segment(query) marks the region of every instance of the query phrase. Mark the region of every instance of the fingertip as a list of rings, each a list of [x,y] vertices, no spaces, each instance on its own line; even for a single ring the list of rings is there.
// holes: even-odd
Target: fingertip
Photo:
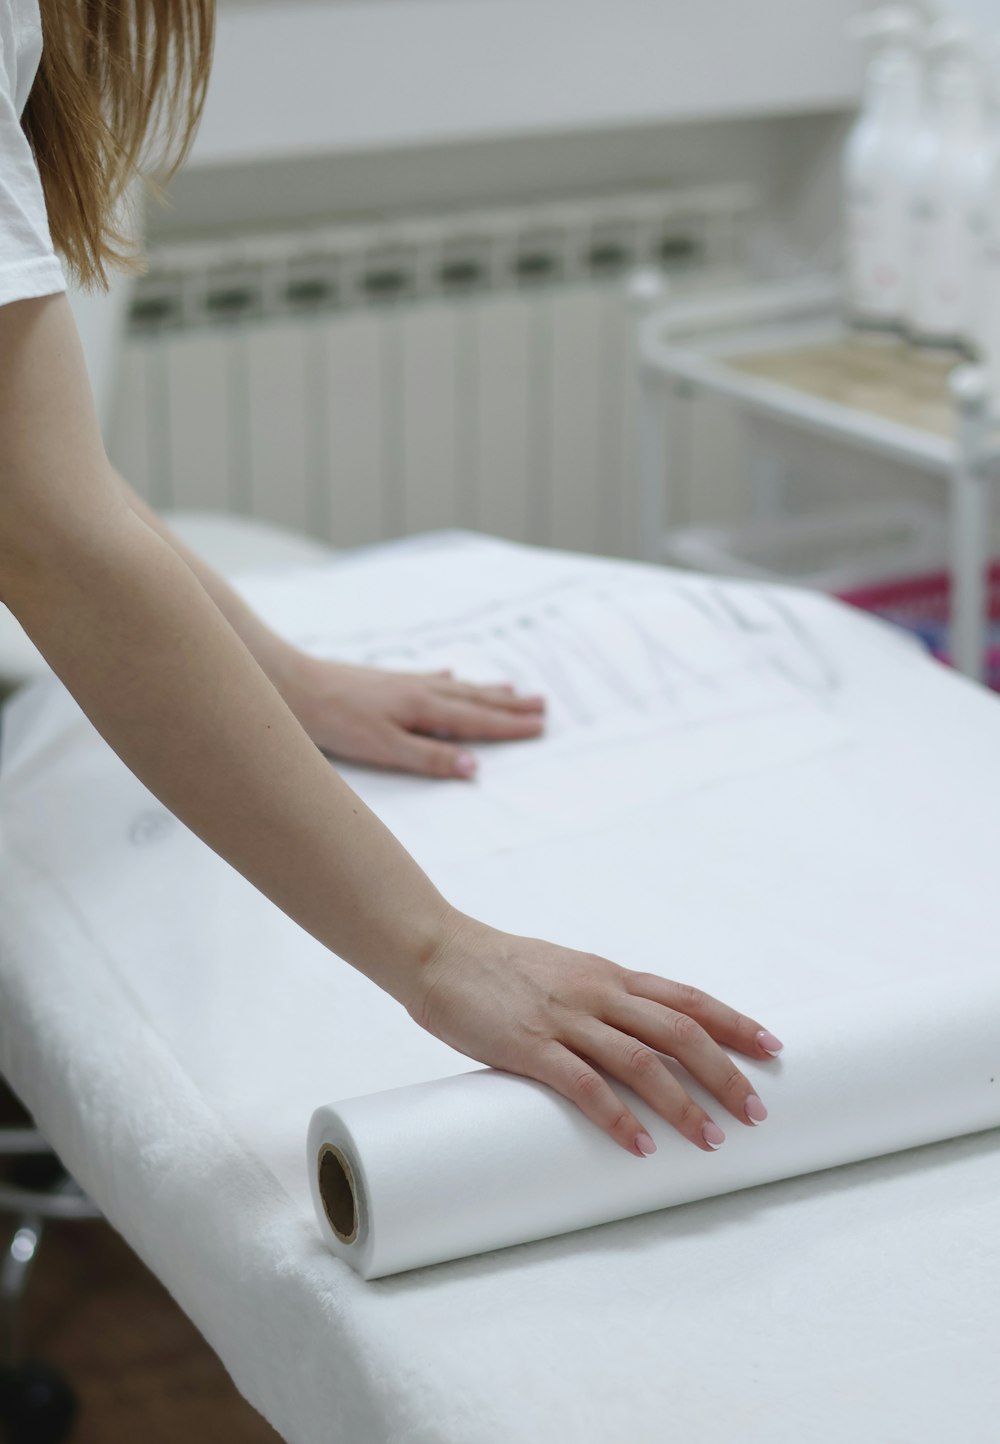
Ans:
[[[716,1151],[725,1142],[726,1136],[722,1129],[710,1119],[702,1128],[702,1137],[708,1151]]]
[[[644,1131],[640,1125],[636,1124],[627,1129],[624,1133],[618,1129],[604,1129],[607,1135],[614,1143],[631,1156],[642,1159],[648,1156],[640,1145],[639,1140]],[[655,1151],[655,1143],[652,1150]]]
[[[755,1036],[755,1041],[761,1050],[771,1057],[777,1056],[783,1049],[784,1045],[777,1037],[765,1029],[760,1029]]]
[[[741,1121],[745,1122],[750,1126],[757,1126],[768,1118],[768,1110],[758,1095],[754,1093],[749,1093],[744,1100],[744,1117]]]
[[[545,709],[546,699],[539,695],[525,695],[518,692],[516,688],[504,685],[498,689],[505,695],[504,705],[524,711],[541,711]]]
[[[478,770],[478,761],[473,753],[466,751],[457,753],[454,764],[455,775],[466,780],[473,778]]]

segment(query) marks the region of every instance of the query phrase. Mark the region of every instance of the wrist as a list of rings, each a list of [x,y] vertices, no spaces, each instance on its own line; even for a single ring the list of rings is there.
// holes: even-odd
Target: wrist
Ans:
[[[379,918],[379,924],[366,939],[365,956],[350,960],[374,982],[397,1000],[418,1023],[424,1011],[424,999],[434,972],[435,961],[447,952],[453,939],[469,920],[434,890],[434,901],[425,908],[408,907],[401,915]],[[375,933],[379,934],[377,944],[371,949]]]
[[[428,1027],[428,1008],[438,975],[442,967],[447,968],[449,958],[468,950],[475,931],[483,932],[483,924],[447,904],[447,911],[440,917],[435,938],[425,947],[411,973],[409,997],[404,1001],[411,1018],[422,1027]]]
[[[400,998],[411,1017],[421,1026],[425,1026],[428,1000],[440,961],[449,955],[457,938],[461,937],[475,921],[446,902],[443,909],[430,930],[424,934],[414,951],[413,960],[407,974],[407,998]]]

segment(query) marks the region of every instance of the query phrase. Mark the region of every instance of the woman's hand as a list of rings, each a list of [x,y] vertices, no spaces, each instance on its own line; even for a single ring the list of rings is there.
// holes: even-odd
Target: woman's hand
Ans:
[[[628,1086],[686,1138],[705,1151],[714,1151],[726,1135],[689,1095],[657,1054],[672,1056],[747,1127],[762,1121],[768,1114],[750,1084],[719,1044],[761,1061],[774,1056],[783,1045],[758,1023],[694,988],[649,974],[631,971],[601,957],[497,931],[465,915],[452,912],[443,943],[421,969],[418,987],[406,1008],[418,1024],[459,1051],[483,1063],[542,1081],[564,1096],[626,1150],[640,1157],[656,1151],[653,1140],[594,1065]]]
[[[544,698],[519,696],[509,684],[475,685],[456,681],[451,672],[401,673],[316,659],[299,654],[277,683],[286,700],[313,741],[323,750],[339,758],[441,778],[471,778],[476,770],[476,758],[461,746],[461,742],[527,739],[538,736],[544,728]]]

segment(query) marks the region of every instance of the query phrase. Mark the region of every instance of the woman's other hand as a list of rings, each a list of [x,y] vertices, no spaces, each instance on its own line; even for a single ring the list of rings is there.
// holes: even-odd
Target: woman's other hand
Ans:
[[[277,685],[312,740],[324,751],[340,759],[441,778],[471,778],[476,772],[476,758],[463,744],[475,741],[508,741],[538,737],[544,728],[544,698],[521,696],[508,684],[478,685],[456,681],[451,672],[403,673],[322,660],[299,655]]]

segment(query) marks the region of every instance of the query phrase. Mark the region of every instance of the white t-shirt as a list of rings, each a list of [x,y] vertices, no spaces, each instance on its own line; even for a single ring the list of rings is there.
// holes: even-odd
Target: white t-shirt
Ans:
[[[0,0],[0,304],[66,291],[65,275],[52,245],[39,172],[19,121],[38,68],[42,47],[42,35],[38,0]]]

